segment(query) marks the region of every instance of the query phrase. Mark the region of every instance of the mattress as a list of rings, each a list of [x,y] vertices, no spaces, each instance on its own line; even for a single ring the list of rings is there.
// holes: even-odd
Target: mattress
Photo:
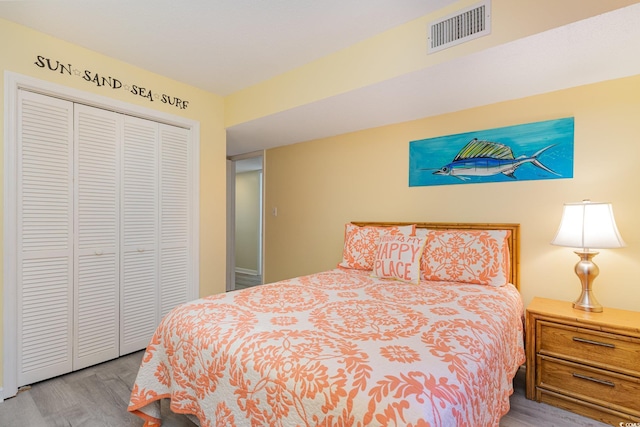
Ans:
[[[453,282],[421,281],[417,284],[373,277],[369,271],[338,268],[329,271],[199,299],[176,308],[163,319],[146,350],[131,396],[129,410],[144,419],[147,426],[160,425],[160,399],[170,399],[170,407],[173,412],[195,415],[203,426],[496,426],[502,415],[508,412],[513,376],[525,359],[523,341],[523,302],[513,284],[499,287]]]

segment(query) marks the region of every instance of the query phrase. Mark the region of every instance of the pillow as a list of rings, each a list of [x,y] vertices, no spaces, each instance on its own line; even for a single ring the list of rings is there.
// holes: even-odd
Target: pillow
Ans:
[[[419,229],[417,235],[426,235],[426,242],[421,261],[421,279],[432,281],[451,281],[494,286],[499,287],[508,283],[509,277],[510,260],[508,242],[510,231],[506,230],[427,230],[423,232]]]
[[[411,235],[415,230],[415,225],[383,227],[365,226],[357,226],[348,222],[345,226],[345,232],[343,254],[342,261],[337,265],[341,267],[362,270],[372,270],[378,242],[381,235],[386,233],[395,234],[402,234]]]
[[[415,284],[418,284],[420,280],[420,261],[426,240],[425,238],[400,234],[384,234],[380,239],[377,252],[374,262],[372,277],[375,277],[395,279]]]

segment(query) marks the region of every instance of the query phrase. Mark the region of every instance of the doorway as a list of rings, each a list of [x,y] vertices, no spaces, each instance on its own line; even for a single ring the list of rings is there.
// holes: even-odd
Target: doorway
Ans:
[[[228,243],[227,253],[228,253],[227,291],[242,289],[262,284],[263,280],[263,174],[263,152],[258,152],[229,158],[228,167],[228,215],[227,219]]]

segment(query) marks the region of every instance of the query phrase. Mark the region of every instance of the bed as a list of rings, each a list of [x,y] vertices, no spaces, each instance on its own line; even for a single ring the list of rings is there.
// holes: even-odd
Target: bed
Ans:
[[[335,269],[243,290],[205,297],[175,308],[161,322],[145,352],[127,410],[143,418],[147,427],[161,425],[160,400],[169,399],[171,411],[191,415],[203,426],[496,426],[508,410],[513,377],[524,360],[523,331],[523,305],[519,293],[519,224],[390,223],[353,222],[345,225],[345,241],[342,261]]]

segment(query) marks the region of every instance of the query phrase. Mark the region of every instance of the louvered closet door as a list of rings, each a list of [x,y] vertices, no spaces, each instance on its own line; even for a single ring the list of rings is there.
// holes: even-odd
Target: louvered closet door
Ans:
[[[166,125],[160,125],[160,258],[160,315],[163,316],[176,306],[187,301],[189,296],[188,290],[190,286],[191,280],[189,273],[190,269],[190,235],[189,208],[192,202],[190,194],[191,186],[189,168],[189,160],[191,156],[188,130]]]
[[[123,166],[122,247],[121,262],[122,310],[120,344],[123,355],[146,347],[150,340],[158,324],[158,163],[158,123],[130,117],[125,117],[124,122],[123,155]]]
[[[76,194],[75,203],[76,223],[75,256],[76,264],[75,277],[74,370],[119,357],[119,221],[120,209],[119,152],[122,116],[108,111],[75,104],[75,184]]]
[[[20,90],[18,112],[18,135],[17,150],[18,154],[17,217],[17,278],[18,328],[17,358],[18,364],[17,385],[21,386],[68,372],[72,369],[72,300],[73,242],[72,238],[73,188],[72,182],[73,136],[73,103],[26,92]]]

